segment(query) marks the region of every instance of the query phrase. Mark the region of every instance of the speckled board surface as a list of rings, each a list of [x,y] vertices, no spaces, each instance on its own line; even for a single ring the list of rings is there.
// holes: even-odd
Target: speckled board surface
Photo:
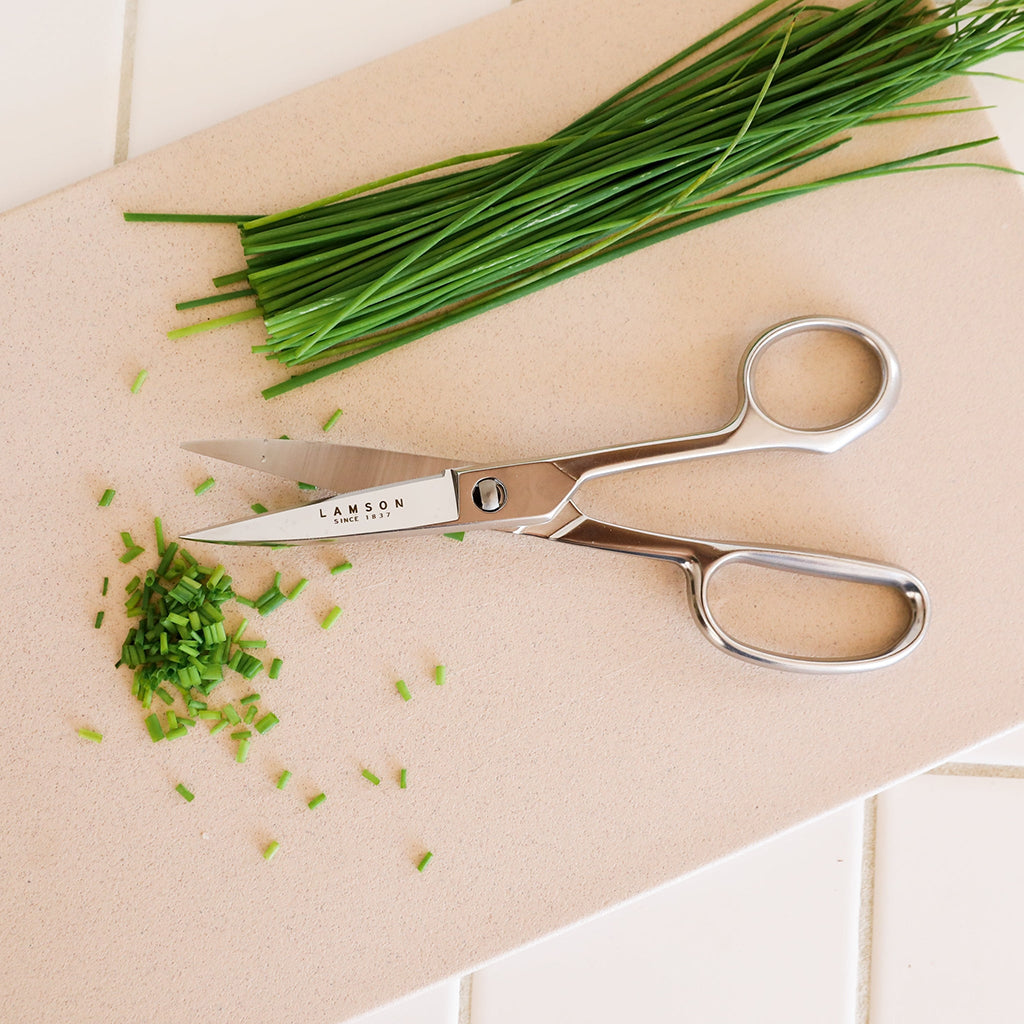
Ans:
[[[528,0],[512,9],[224,124],[0,218],[4,593],[0,1003],[5,1021],[337,1021],[483,962],[864,794],[1024,720],[1018,332],[1024,291],[1024,198],[1010,178],[966,169],[858,183],[756,212],[638,253],[298,392],[266,403],[258,392],[280,375],[247,351],[261,330],[253,322],[182,342],[164,332],[186,320],[172,305],[240,264],[232,227],[124,224],[121,210],[147,208],[238,212],[289,205],[456,152],[542,138],[740,7],[731,2]],[[288,484],[218,465],[179,450],[196,437],[322,435],[336,407],[345,412],[330,437],[472,461],[547,455],[716,428],[735,405],[735,365],[764,327],[804,312],[857,318],[884,334],[899,353],[905,385],[897,409],[881,427],[836,456],[772,452],[595,481],[579,498],[586,511],[642,529],[850,552],[911,567],[928,584],[935,616],[923,647],[894,668],[858,677],[784,676],[734,662],[710,648],[689,620],[682,576],[672,565],[489,533],[219,554],[241,592],[257,594],[279,570],[286,585],[308,576],[298,599],[251,625],[285,665],[260,704],[282,722],[240,766],[223,735],[151,744],[121,669],[125,583],[153,562],[150,523],[159,514],[169,535],[302,497]],[[989,134],[982,114],[875,130],[836,159],[835,167]],[[875,632],[880,611],[848,596],[822,601],[811,621],[822,642],[843,645]],[[751,627],[772,636],[792,625],[774,600],[788,597],[739,586]],[[149,550],[136,564],[118,563],[129,529]],[[319,622],[334,604],[344,609],[327,634]],[[198,498],[192,488],[212,471],[218,481]],[[77,736],[86,725],[104,734],[101,745]],[[128,389],[141,368],[150,373],[139,394]],[[233,698],[250,690],[243,680],[223,686]],[[181,781],[197,795],[187,804],[173,790]],[[107,509],[96,500],[107,486],[118,496]],[[413,698],[401,700],[394,681],[405,679]]]

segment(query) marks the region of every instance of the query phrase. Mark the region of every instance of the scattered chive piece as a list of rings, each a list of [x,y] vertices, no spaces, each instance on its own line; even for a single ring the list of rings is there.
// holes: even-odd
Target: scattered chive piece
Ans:
[[[242,705],[254,703],[260,699],[260,693],[251,693],[239,701]]]
[[[178,717],[178,723],[188,728],[194,727],[195,723],[195,720],[189,717],[183,717]]]
[[[120,556],[119,561],[125,564],[129,563],[141,554],[144,553],[144,548],[137,545],[127,547],[126,551]]]
[[[278,850],[280,845],[278,841],[272,841],[263,852],[263,857],[266,861],[270,861],[274,857]]]
[[[251,505],[251,509],[258,514],[263,514],[267,512],[267,508],[258,502]]]
[[[335,424],[342,414],[342,411],[339,407],[328,419],[324,424],[322,428],[324,432],[329,431]]]
[[[163,556],[166,550],[166,546],[161,517],[154,517],[154,531],[156,542],[158,555]]]
[[[395,685],[397,691],[404,701],[407,701],[411,699],[411,694],[404,680],[398,680]]]
[[[214,486],[215,482],[213,477],[209,477],[195,487],[194,492],[197,496],[203,494]]]
[[[330,628],[341,613],[340,607],[334,606],[328,613],[322,622],[321,627],[326,630]]]
[[[104,576],[103,581],[101,595],[104,596],[107,594],[109,585],[109,577]]]
[[[274,658],[271,663],[268,673],[269,679],[277,679],[283,664],[282,659],[278,658]]]
[[[210,736],[215,735],[229,724],[226,719],[223,719],[213,726],[210,731]]]
[[[219,712],[211,709],[201,709],[197,711],[197,718],[204,720],[208,720],[222,723],[223,721]]]
[[[258,708],[254,705],[251,705],[247,710],[244,719],[245,724],[252,724],[258,712]]]
[[[309,801],[308,804],[309,809],[314,809],[326,799],[326,794],[322,792]]]
[[[178,793],[188,802],[191,802],[194,798],[194,794],[187,789],[183,784],[178,784],[175,788]]]
[[[164,222],[187,223],[242,223],[249,220],[257,219],[257,215],[196,214],[148,212],[123,212],[123,219],[127,222]]]
[[[97,743],[102,741],[102,734],[94,730],[86,728],[81,728],[77,730],[79,736]]]
[[[399,773],[399,787],[403,789],[407,788],[407,770],[404,768],[402,768]]]
[[[379,777],[378,777],[368,769],[363,769],[360,774],[374,785],[379,785],[380,781]]]
[[[101,507],[106,507],[110,505],[116,493],[116,490],[107,488],[103,493],[97,504]]]
[[[316,490],[316,485],[304,482],[298,482],[297,485],[299,489],[306,490]]]
[[[331,574],[335,575],[352,568],[352,564],[350,561],[346,561],[338,565],[337,565],[330,570]]]
[[[417,866],[418,871],[422,872],[433,856],[432,852],[427,851],[421,859]]]
[[[279,723],[278,717],[274,713],[269,713],[254,724],[254,728],[258,733],[263,734]]]
[[[153,742],[157,742],[164,738],[164,733],[158,716],[155,712],[145,718],[146,727]]]
[[[238,724],[241,720],[241,719],[233,705],[227,704],[220,710],[224,720],[233,725]]]
[[[231,638],[231,642],[237,644],[247,627],[249,622],[248,618],[243,618],[241,622],[234,633]]]
[[[247,739],[251,738],[252,733],[248,730],[241,730],[231,734],[231,738],[238,740]]]
[[[101,627],[104,616],[104,612],[105,611],[101,610],[97,612],[94,623],[94,628],[98,629]]]
[[[446,680],[446,667],[443,665],[437,665],[434,672],[435,684],[440,686],[444,684]]]
[[[244,738],[239,741],[237,753],[236,754],[236,762],[240,763],[244,763],[248,756],[249,747],[251,740],[248,738]]]
[[[290,770],[283,770],[277,781],[276,786],[279,790],[283,790],[285,787],[292,774]]]
[[[164,687],[158,686],[155,690],[155,692],[165,704],[173,704],[174,699]]]
[[[140,576],[136,575],[126,584],[125,588],[126,594],[132,594],[137,589],[141,582]]]
[[[301,578],[287,595],[288,600],[294,600],[305,588],[308,584],[309,580],[305,578]]]
[[[170,740],[183,737],[187,735],[187,728],[183,726],[178,726],[171,729],[166,732],[166,738]]]
[[[444,534],[445,537],[451,539],[458,541],[463,541],[465,536],[465,531],[457,531],[455,532],[449,532]]]
[[[148,371],[145,369],[141,369],[137,375],[130,389],[132,394],[138,393],[148,376]]]

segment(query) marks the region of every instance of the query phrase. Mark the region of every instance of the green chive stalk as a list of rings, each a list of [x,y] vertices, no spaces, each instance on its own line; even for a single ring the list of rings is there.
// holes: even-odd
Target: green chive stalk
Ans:
[[[1024,49],[1024,3],[994,0],[969,7],[959,0],[935,8],[920,0],[856,0],[842,8],[764,0],[640,78],[546,140],[521,147],[471,154],[390,176],[304,206],[238,223],[247,268],[218,280],[217,285],[245,282],[255,295],[255,308],[170,332],[177,337],[251,316],[263,316],[267,337],[253,350],[298,372],[262,392],[269,399],[642,247],[733,215],[843,181],[963,164],[942,158],[992,140],[972,141],[798,184],[787,184],[783,176],[838,148],[861,125],[956,112],[956,101],[915,100],[918,94],[1003,52]]]

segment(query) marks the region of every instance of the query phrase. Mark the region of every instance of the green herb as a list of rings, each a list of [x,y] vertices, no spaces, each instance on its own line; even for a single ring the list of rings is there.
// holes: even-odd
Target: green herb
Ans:
[[[256,702],[260,699],[260,693],[251,693],[244,697],[240,699],[239,703],[244,705],[249,704]]]
[[[154,533],[156,541],[157,551],[158,555],[163,556],[166,550],[166,546],[161,517],[158,516],[154,518]]]
[[[215,482],[213,477],[208,477],[198,485],[195,487],[194,491],[196,495],[200,495],[208,491],[214,486]]]
[[[229,704],[224,706],[221,710],[222,715],[227,722],[233,725],[235,725],[242,721],[238,713],[232,705]]]
[[[102,507],[106,507],[110,505],[116,493],[116,490],[107,488],[103,493],[97,504]]]
[[[362,776],[372,783],[375,786],[380,784],[381,779],[368,769],[363,769],[361,772]]]
[[[148,376],[148,371],[142,368],[137,375],[130,389],[132,394],[138,393]]]
[[[109,584],[109,577],[104,576],[103,580],[101,593],[102,597],[107,595]]]
[[[177,726],[166,731],[166,736],[167,740],[181,738],[187,735],[187,728],[183,726]]]
[[[175,336],[261,315],[268,335],[253,351],[284,364],[294,375],[263,391],[267,399],[349,367],[506,302],[656,242],[737,214],[844,182],[952,164],[935,160],[988,140],[977,140],[807,181],[779,184],[779,178],[832,152],[861,126],[959,111],[957,100],[917,101],[916,95],[1001,53],[1024,49],[1024,8],[997,0],[967,6],[958,0],[934,8],[922,0],[856,0],[841,9],[775,0],[763,0],[642,76],[546,140],[450,158],[370,182],[297,208],[238,223],[246,267],[233,275],[256,291],[254,309],[171,332]]]
[[[398,680],[395,685],[397,691],[404,701],[407,701],[411,699],[411,694],[406,683],[402,680]]]
[[[249,297],[256,294],[254,289],[246,288],[201,298],[179,302],[175,304],[175,309],[181,311],[244,297]]]
[[[272,841],[265,849],[263,852],[263,857],[266,861],[270,861],[278,851],[280,845],[278,841]]]
[[[443,665],[436,665],[434,672],[435,685],[443,685],[446,680],[446,667]]]
[[[308,804],[309,809],[314,809],[327,799],[325,793],[321,792],[310,800]]]
[[[285,787],[292,774],[290,770],[283,770],[277,781],[276,786],[279,790],[283,790]]]
[[[399,788],[403,789],[407,788],[407,771],[405,768],[401,768],[399,774]]]
[[[433,856],[432,852],[427,851],[420,860],[417,866],[418,871],[422,872],[432,858]]]
[[[105,611],[101,610],[97,612],[94,622],[94,628],[99,629],[101,626],[104,616],[104,612]]]
[[[325,630],[330,628],[341,613],[341,609],[337,606],[334,606],[327,614],[320,626]]]
[[[456,541],[463,541],[465,537],[465,531],[456,531],[450,532],[444,534],[445,537]]]
[[[258,514],[263,514],[267,512],[267,508],[260,503],[255,503],[251,505],[251,509]]]
[[[153,742],[157,742],[164,738],[164,732],[157,714],[153,713],[146,717],[145,723],[150,736]]]
[[[229,722],[225,719],[220,721],[216,724],[210,729],[210,736],[215,735],[222,730],[228,726]]]
[[[352,563],[348,560],[333,567],[330,571],[332,575],[335,575],[352,568]]]
[[[306,587],[309,581],[305,578],[301,578],[287,595],[288,600],[294,600]]]
[[[282,659],[278,658],[274,658],[271,663],[268,673],[269,679],[277,679],[283,664]]]
[[[272,713],[268,713],[255,723],[254,727],[257,732],[262,735],[279,723],[278,717]]]
[[[324,432],[329,431],[336,423],[343,413],[339,407],[328,419],[324,424],[322,428]]]
[[[304,482],[298,482],[297,485],[299,489],[306,490],[316,490],[316,485]]]
[[[248,738],[244,738],[239,741],[236,753],[236,761],[239,763],[244,763],[247,759],[251,740]]]
[[[93,742],[97,742],[98,743],[102,741],[102,734],[94,730],[87,728],[80,728],[77,730],[78,735]]]
[[[178,793],[188,802],[191,802],[194,798],[194,794],[190,791],[182,784],[178,784],[175,788]]]

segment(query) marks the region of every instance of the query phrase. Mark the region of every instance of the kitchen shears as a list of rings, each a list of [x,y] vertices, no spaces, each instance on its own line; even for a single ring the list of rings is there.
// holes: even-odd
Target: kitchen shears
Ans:
[[[791,449],[832,454],[880,423],[894,406],[900,387],[899,366],[890,345],[871,329],[851,321],[829,317],[805,317],[773,326],[747,349],[739,373],[739,408],[730,422],[719,430],[690,436],[603,448],[544,460],[468,466],[453,460],[318,442],[283,440],[206,441],[184,445],[188,450],[338,492],[326,499],[185,534],[183,540],[240,544],[280,545],[363,537],[452,532],[486,528],[672,561],[685,571],[693,617],[708,640],[725,653],[763,666],[802,672],[846,672],[889,666],[912,651],[922,639],[928,616],[928,598],[923,584],[911,573],[891,565],[820,552],[695,539],[648,532],[592,519],[581,512],[572,499],[585,482],[603,475],[698,458],[766,449]],[[895,589],[908,605],[907,627],[886,649],[848,658],[797,657],[748,644],[725,632],[708,603],[709,585],[717,572],[736,563]],[[872,402],[850,419],[823,429],[799,429],[779,423],[759,404],[754,385],[755,370],[764,353],[779,340],[806,331],[836,331],[856,338],[878,359],[881,384]]]

